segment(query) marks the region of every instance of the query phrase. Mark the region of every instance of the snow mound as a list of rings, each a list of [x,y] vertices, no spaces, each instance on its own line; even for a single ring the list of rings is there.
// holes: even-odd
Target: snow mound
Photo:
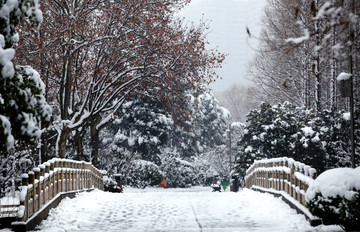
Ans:
[[[349,168],[339,168],[328,170],[319,175],[316,179],[310,186],[306,193],[306,197],[307,201],[311,199],[315,198],[316,193],[321,193],[325,198],[340,196],[340,197],[351,198],[355,192],[352,190],[355,189],[360,190],[360,167],[355,169]]]

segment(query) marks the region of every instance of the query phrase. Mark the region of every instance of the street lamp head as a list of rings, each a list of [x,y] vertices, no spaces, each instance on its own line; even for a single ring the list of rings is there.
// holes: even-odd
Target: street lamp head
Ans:
[[[337,81],[340,82],[340,92],[342,97],[350,97],[351,95],[351,81],[352,74],[348,74],[348,73],[343,72],[339,74],[337,78]]]

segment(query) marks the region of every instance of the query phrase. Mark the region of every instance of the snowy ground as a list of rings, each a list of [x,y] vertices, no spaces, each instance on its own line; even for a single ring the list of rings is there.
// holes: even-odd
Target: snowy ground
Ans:
[[[173,232],[182,231],[186,232],[199,231],[207,232],[212,231],[240,232],[247,231],[272,231],[276,232],[287,231],[341,231],[340,227],[328,226],[311,227],[304,216],[298,214],[282,201],[269,194],[264,194],[246,189],[237,193],[229,192],[211,192],[211,188],[198,187],[189,189],[167,189],[153,188],[141,190],[127,188],[124,193],[112,193],[97,191],[89,193],[81,193],[74,199],[64,199],[57,208],[52,210],[49,216],[39,227],[40,231],[104,231],[108,232],[117,231],[127,231],[131,232],[146,231],[152,232],[156,231]]]

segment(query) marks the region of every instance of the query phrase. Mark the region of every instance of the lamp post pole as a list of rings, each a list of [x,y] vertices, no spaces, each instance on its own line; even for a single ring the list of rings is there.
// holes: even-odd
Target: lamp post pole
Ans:
[[[231,183],[231,175],[232,165],[231,148],[231,135],[230,124],[229,127],[226,131],[226,140],[227,148],[229,155],[229,183]]]
[[[338,77],[337,78],[338,81],[340,81],[340,91],[342,96],[345,97],[349,97],[350,113],[350,129],[351,149],[351,167],[355,169],[355,155],[354,128],[354,107],[353,80],[352,73],[349,74],[347,73],[340,73]],[[349,70],[352,72],[352,68]]]
[[[351,87],[350,88],[351,93],[350,96],[350,114],[351,132],[351,154],[352,168],[355,168],[355,150],[354,133],[354,105],[353,88],[353,77],[351,77],[350,84]]]
[[[352,168],[355,168],[355,152],[354,133],[354,106],[353,79],[353,47],[355,39],[354,36],[354,32],[351,24],[349,27],[350,31],[349,32],[350,37],[349,56],[350,76],[351,74],[350,81],[350,113],[351,133],[351,150],[352,158],[351,156],[352,164]],[[352,13],[354,13],[355,0],[352,0],[352,6],[351,4]]]

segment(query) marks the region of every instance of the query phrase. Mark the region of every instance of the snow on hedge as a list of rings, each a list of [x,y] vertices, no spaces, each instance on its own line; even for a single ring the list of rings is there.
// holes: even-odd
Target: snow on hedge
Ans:
[[[306,199],[307,201],[315,198],[316,193],[320,193],[327,198],[332,197],[334,198],[338,196],[344,197],[350,201],[356,193],[353,189],[360,190],[360,167],[355,169],[349,168],[339,168],[328,170],[319,175],[309,188],[306,193]]]

